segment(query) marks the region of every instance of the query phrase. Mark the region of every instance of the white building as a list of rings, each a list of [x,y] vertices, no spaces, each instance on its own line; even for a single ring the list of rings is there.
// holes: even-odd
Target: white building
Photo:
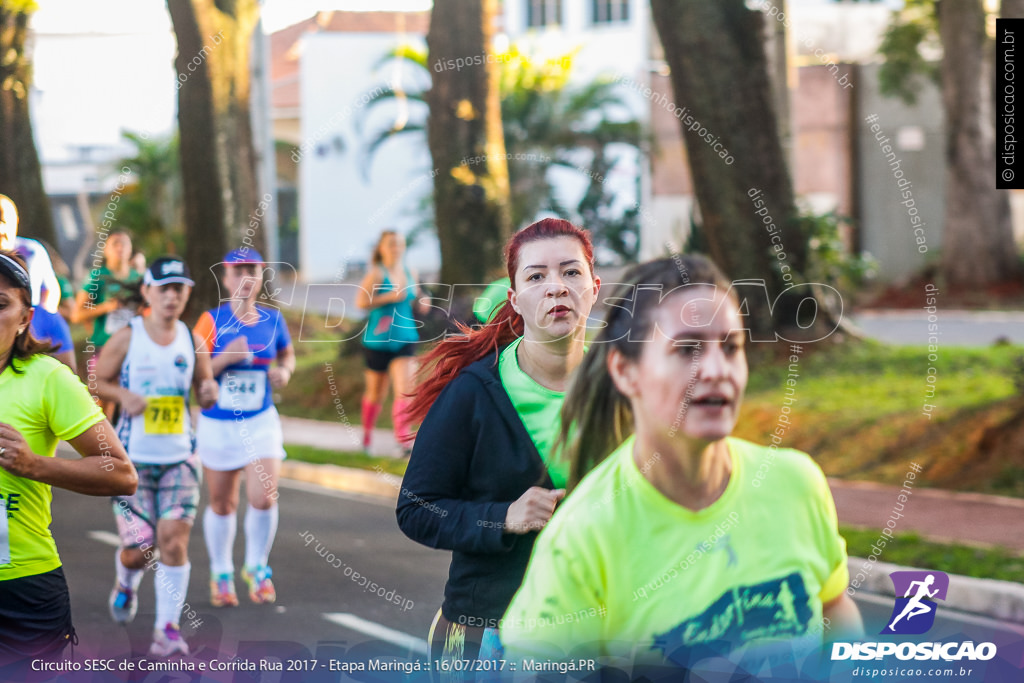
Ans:
[[[389,85],[420,90],[430,85],[421,69],[379,63],[386,52],[407,41],[423,45],[430,13],[352,12],[322,12],[310,19],[271,35],[271,94],[275,137],[298,146],[300,219],[299,258],[303,280],[326,283],[350,276],[366,262],[379,231],[390,226],[404,232],[417,223],[424,198],[432,192],[431,160],[424,133],[398,136],[378,148],[367,171],[365,146],[372,133],[407,120],[425,120],[424,104],[391,102],[366,110],[368,95]],[[646,0],[510,0],[503,4],[505,15],[499,18],[498,48],[514,42],[530,55],[562,55],[578,48],[572,79],[579,84],[601,77],[634,79],[646,70],[649,20]],[[627,151],[607,180],[621,210],[642,201],[643,167],[636,155]],[[566,205],[575,205],[589,181],[584,172],[555,169],[552,177]],[[439,269],[439,252],[435,238],[420,240],[409,253],[409,263],[428,273]],[[634,117],[645,117],[645,100],[633,90],[622,89]],[[578,163],[586,169],[585,154]]]

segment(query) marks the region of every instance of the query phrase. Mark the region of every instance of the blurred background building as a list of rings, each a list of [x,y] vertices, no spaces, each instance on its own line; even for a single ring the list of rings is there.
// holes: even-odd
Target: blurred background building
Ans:
[[[384,57],[399,44],[424,45],[430,12],[322,11],[268,35],[267,80],[266,106],[253,107],[256,119],[262,110],[273,141],[273,180],[276,184],[279,259],[295,264],[306,282],[329,282],[352,277],[364,267],[378,231],[391,227],[407,233],[422,219],[431,191],[431,162],[424,137],[398,136],[367,154],[368,131],[405,124],[413,103],[398,97],[367,110],[374,93],[429,87],[425,72]],[[889,4],[790,0],[788,45],[773,44],[775,21],[765,16],[767,52],[788,57],[775,65],[776,81],[790,92],[783,126],[796,193],[814,213],[833,211],[853,219],[846,240],[850,248],[875,255],[882,279],[897,280],[919,269],[925,262],[908,235],[890,170],[865,117],[872,114],[894,145],[922,213],[929,244],[941,245],[944,201],[943,122],[938,89],[927,82],[914,106],[878,94],[876,51],[892,10]],[[91,23],[41,9],[33,23],[35,74],[32,108],[46,191],[51,197],[62,256],[80,273],[96,224],[116,185],[118,161],[135,152],[122,130],[166,137],[175,128],[174,40],[164,6],[125,2],[117,24]],[[679,124],[659,96],[674,100],[646,0],[505,0],[498,28],[498,49],[515,43],[525,53],[555,55],[577,50],[571,79],[582,84],[601,77],[621,80],[622,97],[656,140],[649,157],[626,147],[606,182],[614,193],[617,210],[640,206],[639,257],[653,257],[685,242],[696,210]],[[440,263],[436,238],[421,232],[409,254],[410,263],[429,275]],[[586,177],[577,170],[556,168],[548,173],[569,206],[586,190]],[[1012,193],[1017,237],[1024,240],[1024,208],[1020,192]]]

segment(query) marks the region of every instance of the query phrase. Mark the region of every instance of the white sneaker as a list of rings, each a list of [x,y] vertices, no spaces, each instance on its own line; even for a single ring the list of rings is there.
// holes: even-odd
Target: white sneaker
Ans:
[[[163,629],[158,629],[154,630],[154,639],[149,651],[149,656],[167,657],[173,654],[179,654],[185,656],[189,656],[190,652],[187,644],[181,636],[179,627],[175,624],[167,623]]]
[[[117,581],[111,592],[108,602],[109,611],[112,618],[115,622],[123,624],[131,622],[135,618],[138,608],[138,601],[135,592],[130,588],[123,586]]]

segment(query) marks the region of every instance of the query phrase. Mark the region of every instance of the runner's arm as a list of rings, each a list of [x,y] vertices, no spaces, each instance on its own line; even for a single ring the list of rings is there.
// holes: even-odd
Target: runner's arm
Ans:
[[[94,394],[102,400],[116,402],[130,415],[137,415],[144,411],[146,406],[146,398],[121,386],[118,379],[130,345],[132,331],[130,327],[126,327],[114,334],[100,352],[95,371],[95,385],[91,388]]]
[[[53,457],[42,457],[33,453],[21,434],[10,425],[0,424],[4,452],[0,454],[0,467],[16,476],[83,494],[101,496],[130,495],[135,492],[137,484],[137,474],[113,428],[105,418],[68,441],[83,458],[75,460]]]
[[[44,458],[54,470],[46,480],[38,479],[46,483],[79,493],[101,496],[131,495],[135,493],[138,481],[136,471],[110,423],[105,419],[67,442],[83,457],[78,460],[67,460],[55,458]],[[63,464],[56,468],[57,463]]]
[[[290,344],[279,350],[277,357],[277,366],[268,371],[272,385],[276,388],[280,388],[286,385],[293,375],[296,365],[296,358],[293,346]]]
[[[93,305],[90,301],[89,292],[83,290],[78,292],[75,299],[74,306],[71,313],[71,322],[74,324],[83,324],[93,320],[102,315],[112,312],[118,308],[118,304],[115,299],[111,299],[100,304]]]
[[[374,268],[366,274],[360,285],[360,290],[356,296],[356,306],[361,309],[368,310],[390,304],[397,303],[404,295],[397,291],[374,293],[375,286],[382,284],[379,278],[379,272],[377,268]]]
[[[825,641],[846,640],[854,640],[864,637],[864,627],[858,606],[845,591],[828,603],[823,604],[822,610],[823,618],[828,620],[829,628],[826,632]]]
[[[193,385],[200,407],[204,409],[210,408],[217,403],[219,392],[219,386],[214,378],[210,354],[205,352],[201,353],[198,351],[202,346],[202,340],[193,332],[193,345],[197,352],[195,356],[195,366],[193,374]]]

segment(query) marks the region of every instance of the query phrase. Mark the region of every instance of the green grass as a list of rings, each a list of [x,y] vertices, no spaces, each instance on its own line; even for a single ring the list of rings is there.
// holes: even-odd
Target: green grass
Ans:
[[[919,535],[912,533],[896,533],[894,542],[890,539],[877,557],[880,561],[924,569],[940,569],[945,572],[967,576],[1018,582],[1024,581],[1024,556],[1001,547],[989,548],[968,547],[963,545],[938,543],[922,540]],[[865,530],[841,527],[840,532],[847,541],[849,555],[866,559],[873,552],[871,548],[878,540],[880,535],[879,530]]]
[[[929,361],[926,347],[897,347],[851,339],[839,345],[829,341],[804,345],[797,370],[795,397],[782,445],[807,451],[830,476],[895,484],[901,482],[910,461],[923,465],[922,486],[1024,497],[1024,429],[1013,432],[1014,422],[1024,423],[1024,397],[1014,386],[1024,382],[1020,365],[1024,347],[1008,345],[969,349],[940,345],[935,361]],[[287,312],[298,358],[297,370],[288,386],[277,395],[278,410],[285,415],[352,424],[359,423],[364,367],[358,340],[338,343],[350,333],[325,327],[323,317]],[[750,377],[736,435],[763,444],[770,443],[784,403],[789,356],[771,358],[784,349],[772,350],[769,345],[752,345],[750,365]],[[390,428],[390,395],[377,426]],[[928,366],[935,366],[934,397],[928,398]],[[922,411],[925,402],[935,406],[929,419]]]
[[[797,396],[800,405],[813,406],[815,411],[867,418],[874,418],[908,410],[919,414],[928,385],[926,379],[929,364],[936,367],[935,398],[929,401],[945,412],[1007,398],[1014,394],[1013,377],[1016,359],[1024,354],[1024,348],[1010,346],[975,348],[939,347],[936,361],[929,363],[926,347],[894,347],[869,342],[844,344],[819,351],[806,344],[798,367]],[[747,394],[749,400],[778,397],[788,374],[788,362],[762,368],[752,368]]]
[[[926,347],[891,347],[872,342],[850,342],[840,345],[805,345],[799,361],[789,429],[784,432],[782,445],[808,451],[829,475],[897,484],[910,461],[924,465],[923,483],[927,486],[1024,497],[1024,455],[1014,440],[1024,436],[1006,432],[1024,409],[1015,381],[1022,382],[1018,362],[1024,351],[1019,345],[972,348],[940,347],[935,361],[929,361]],[[754,361],[736,436],[767,444],[778,423],[785,396],[784,389],[789,372],[788,359],[773,362]],[[927,398],[929,365],[935,367],[934,397]],[[930,419],[922,410],[925,402],[933,406]],[[1001,445],[991,447],[997,434]]]
[[[325,450],[307,446],[297,445],[286,445],[286,449],[289,459],[315,464],[330,464],[347,467],[370,470],[377,470],[378,467],[386,473],[403,476],[408,462],[401,459],[369,456],[362,453]]]

